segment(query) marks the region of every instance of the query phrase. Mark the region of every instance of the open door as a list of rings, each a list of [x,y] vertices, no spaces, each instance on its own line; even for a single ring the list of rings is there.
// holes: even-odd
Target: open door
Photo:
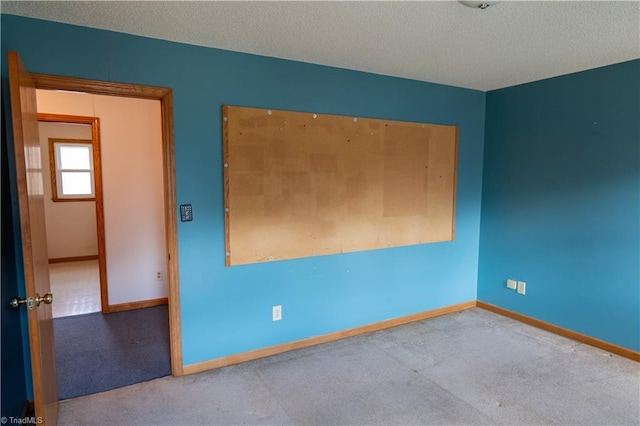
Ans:
[[[33,384],[35,415],[41,418],[44,424],[53,425],[57,424],[58,403],[52,316],[47,246],[44,210],[41,150],[38,133],[37,105],[35,84],[16,52],[9,51],[8,58],[9,80],[18,194],[26,299],[13,299],[12,306],[27,310]]]

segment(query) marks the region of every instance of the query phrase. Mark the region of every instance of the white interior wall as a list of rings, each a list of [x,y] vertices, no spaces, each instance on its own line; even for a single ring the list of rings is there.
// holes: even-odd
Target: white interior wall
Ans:
[[[109,305],[159,298],[167,296],[166,274],[166,246],[164,210],[162,156],[161,113],[159,101],[129,98],[38,90],[38,112],[100,117],[101,150],[104,205],[107,272]],[[157,281],[156,274],[160,270],[163,279]]]
[[[39,122],[39,132],[42,154],[45,214],[47,229],[48,258],[63,258],[98,255],[95,202],[87,201],[53,202],[51,181],[49,151],[49,138],[79,139],[91,140],[91,125],[44,122]]]

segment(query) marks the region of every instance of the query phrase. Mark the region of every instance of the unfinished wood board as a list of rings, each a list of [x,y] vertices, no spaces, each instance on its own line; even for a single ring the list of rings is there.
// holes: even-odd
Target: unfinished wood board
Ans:
[[[353,117],[227,106],[223,106],[223,139],[226,266],[452,240],[454,232],[457,143],[457,127]]]

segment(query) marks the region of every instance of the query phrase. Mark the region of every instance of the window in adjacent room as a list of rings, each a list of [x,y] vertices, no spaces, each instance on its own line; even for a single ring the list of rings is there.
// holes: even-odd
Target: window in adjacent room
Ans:
[[[93,147],[92,140],[49,139],[52,190],[52,201],[95,201]]]

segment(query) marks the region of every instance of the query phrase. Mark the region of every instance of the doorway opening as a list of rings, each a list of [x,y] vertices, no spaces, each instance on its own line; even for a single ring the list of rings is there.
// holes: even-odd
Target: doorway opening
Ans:
[[[49,270],[52,293],[56,295],[56,303],[52,305],[53,318],[108,311],[108,293],[105,251],[104,206],[99,118],[93,117],[45,113],[38,113],[39,133],[42,151],[44,205],[49,261]]]
[[[173,376],[179,376],[183,375],[180,326],[178,272],[177,239],[177,230],[175,184],[172,91],[167,88],[81,79],[40,74],[30,74],[36,89],[53,90],[142,99],[152,99],[160,101],[162,151],[164,220],[166,255],[166,280],[168,291],[167,300],[171,372]],[[107,307],[107,311],[114,312],[126,308],[125,304]],[[109,304],[107,296],[101,292],[103,311],[105,303]]]
[[[168,311],[164,305],[168,304],[166,240],[160,102],[156,100],[37,89],[40,130],[43,160],[46,227],[49,251],[51,289],[57,302],[52,305],[59,397],[68,399],[170,375]],[[95,117],[59,115],[61,113],[95,114]],[[102,306],[95,310],[98,299]]]
[[[42,187],[42,165],[41,150],[38,132],[36,89],[70,91],[136,98],[160,100],[162,126],[162,162],[166,241],[166,275],[168,287],[168,319],[171,373],[178,376],[183,374],[181,347],[177,258],[176,214],[172,98],[172,89],[71,78],[29,73],[16,52],[8,51],[7,60],[15,165],[15,182],[21,238],[25,298],[19,301],[27,306],[28,342],[31,361],[31,375],[33,386],[33,398],[35,415],[43,418],[45,422],[55,424],[57,416],[58,402],[54,346],[53,325],[50,305],[53,300],[50,291]]]

